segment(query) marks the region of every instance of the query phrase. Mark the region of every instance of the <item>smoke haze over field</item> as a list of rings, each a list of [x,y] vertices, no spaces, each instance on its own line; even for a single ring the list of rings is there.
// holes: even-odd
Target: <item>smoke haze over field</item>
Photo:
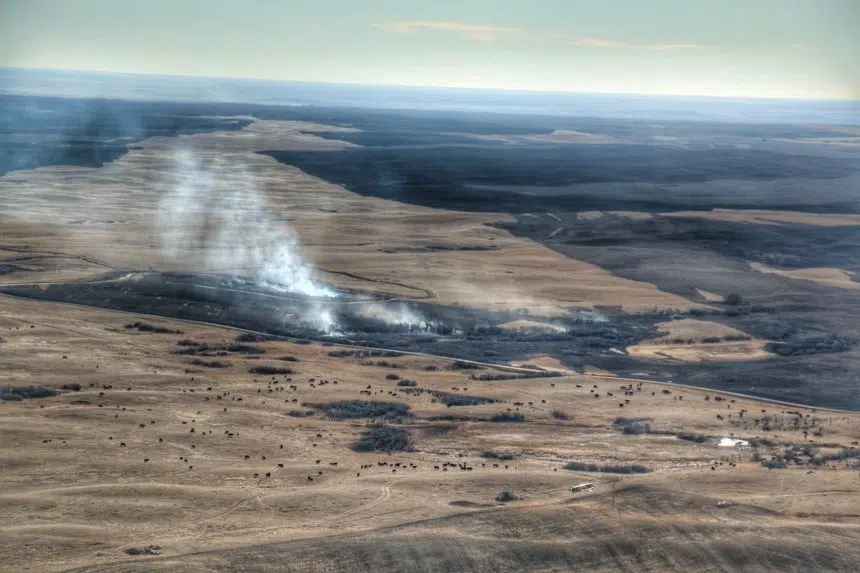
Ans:
[[[205,160],[189,150],[181,150],[172,157],[174,165],[168,176],[169,191],[161,201],[156,224],[165,256],[171,259],[186,257],[196,249],[204,249],[205,269],[253,278],[278,291],[316,297],[337,297],[336,291],[312,280],[313,266],[301,259],[299,238],[290,226],[275,215],[244,165],[231,162],[229,155]]]

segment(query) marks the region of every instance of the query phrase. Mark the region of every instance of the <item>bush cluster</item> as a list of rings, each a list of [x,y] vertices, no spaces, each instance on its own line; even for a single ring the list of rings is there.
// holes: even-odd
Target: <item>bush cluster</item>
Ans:
[[[58,393],[54,389],[43,387],[27,386],[25,387],[4,387],[0,388],[0,401],[20,401],[26,399],[42,398],[55,396]]]
[[[142,322],[133,322],[135,323],[126,324],[124,328],[141,332],[147,332],[171,334],[183,334],[183,332],[178,330],[173,330],[165,327],[155,326],[151,324]]]
[[[285,413],[288,416],[299,418],[304,417],[309,417],[314,415],[316,413],[312,410],[291,410]]]
[[[403,353],[394,351],[376,350],[335,350],[328,353],[329,356],[334,357],[353,357],[358,358],[381,357],[394,358],[403,356]]]
[[[502,412],[494,415],[489,419],[493,422],[502,423],[520,423],[525,422],[525,417],[522,413],[516,412]]]
[[[396,402],[361,400],[343,400],[339,401],[303,405],[321,411],[328,417],[332,419],[360,419],[364,418],[381,419],[392,422],[404,421],[412,415],[408,404]]]
[[[200,342],[188,339],[184,339],[177,342],[177,345],[183,348],[172,353],[182,355],[223,356],[230,352],[252,355],[258,355],[265,354],[265,350],[261,348],[245,344],[235,343],[216,343],[212,344],[204,342]]]
[[[454,370],[474,370],[481,369],[481,367],[473,363],[460,360],[455,360],[450,364],[449,369]]]
[[[470,395],[459,394],[441,391],[428,390],[428,392],[434,396],[442,403],[448,407],[463,406],[469,406],[493,403],[498,402],[495,399],[486,397]]]
[[[499,460],[506,461],[515,459],[515,456],[513,454],[504,452],[485,451],[480,454],[482,458]]]
[[[266,335],[255,333],[243,333],[239,335],[234,339],[238,342],[262,342],[276,340],[279,338],[271,335]]]
[[[190,364],[210,368],[227,368],[231,367],[231,363],[215,360],[209,361],[198,359],[194,359],[190,361]]]
[[[360,452],[381,451],[389,452],[400,451],[410,451],[412,447],[411,441],[409,433],[406,429],[382,424],[376,424],[364,430],[359,439],[354,446],[355,450]]]
[[[256,366],[249,369],[249,372],[253,374],[270,375],[288,375],[293,373],[293,370],[291,368],[287,368],[268,366]]]
[[[613,425],[621,429],[624,434],[629,435],[636,435],[652,433],[651,425],[647,423],[647,419],[634,419],[619,417],[613,421]]]
[[[564,469],[574,471],[612,473],[625,474],[648,473],[650,470],[644,466],[636,464],[603,465],[599,464],[572,461],[565,464]]]

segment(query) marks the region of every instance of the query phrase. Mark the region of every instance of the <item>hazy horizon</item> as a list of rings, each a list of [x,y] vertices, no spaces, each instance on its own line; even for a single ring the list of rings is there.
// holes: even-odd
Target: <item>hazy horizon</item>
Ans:
[[[776,101],[793,102],[843,102],[847,103],[860,102],[860,97],[805,97],[754,95],[725,95],[647,92],[583,90],[576,91],[557,89],[528,89],[513,87],[485,87],[430,85],[406,83],[376,83],[355,81],[288,79],[278,79],[238,76],[217,76],[176,73],[157,73],[119,72],[96,69],[8,66],[0,66],[0,70],[14,70],[28,72],[62,73],[86,75],[99,75],[121,77],[127,76],[137,78],[165,78],[246,82],[257,82],[271,84],[294,84],[382,88],[399,88],[435,91],[452,91],[498,93],[513,93],[581,96],[615,96],[637,98],[696,100]]]
[[[851,0],[728,0],[694,3],[677,0],[606,0],[597,4],[586,0],[507,0],[503,7],[490,0],[441,0],[431,5],[406,5],[394,0],[327,0],[283,2],[259,0],[238,5],[220,0],[156,0],[134,4],[95,0],[72,3],[55,0],[7,0],[0,28],[0,66],[34,68],[352,84],[422,86],[551,92],[851,100],[860,98],[860,45],[855,38],[855,23],[860,21],[860,4]]]

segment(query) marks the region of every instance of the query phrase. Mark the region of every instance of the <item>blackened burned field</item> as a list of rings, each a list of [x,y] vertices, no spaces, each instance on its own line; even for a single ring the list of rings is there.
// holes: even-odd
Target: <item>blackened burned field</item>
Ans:
[[[232,277],[209,275],[147,273],[87,283],[0,286],[0,293],[36,299],[59,301],[125,311],[222,324],[293,339],[325,341],[453,357],[465,360],[501,364],[541,354],[552,355],[577,372],[591,365],[623,376],[677,382],[819,406],[860,409],[860,398],[856,394],[855,320],[845,321],[846,315],[824,310],[801,296],[734,305],[714,304],[713,309],[631,315],[610,308],[600,309],[601,314],[572,312],[567,317],[529,319],[549,327],[513,330],[503,325],[524,318],[523,312],[501,312],[438,305],[423,301],[391,299],[360,291],[341,291],[333,298],[303,296]],[[769,345],[774,353],[771,358],[750,362],[676,363],[635,358],[625,353],[624,348],[658,336],[658,323],[688,316],[734,326],[751,335],[775,341]],[[483,374],[479,365],[462,362],[479,380]],[[397,368],[396,364],[383,360],[379,365]],[[823,294],[811,286],[810,294]]]
[[[678,121],[655,123],[646,121],[574,117],[462,115],[472,121],[459,123],[439,118],[433,123],[421,114],[391,114],[386,122],[360,121],[349,124],[362,131],[319,135],[358,144],[338,151],[269,151],[271,157],[360,194],[446,209],[519,213],[547,211],[628,210],[653,212],[721,208],[791,209],[821,212],[857,212],[857,202],[841,181],[859,175],[860,167],[857,154],[845,149],[815,145],[815,141],[837,132],[800,125],[763,125]],[[808,194],[808,185],[815,185],[818,193]]]
[[[225,276],[164,273],[143,273],[134,276],[122,275],[95,282],[42,285],[12,285],[0,287],[2,293],[35,299],[59,301],[132,312],[223,324],[289,338],[324,340],[436,354],[472,360],[501,363],[542,353],[564,356],[572,367],[581,367],[602,359],[610,361],[617,357],[619,349],[655,335],[654,323],[667,319],[665,315],[631,316],[605,309],[606,317],[587,313],[541,320],[547,329],[515,330],[501,327],[506,323],[524,318],[523,311],[504,312],[446,306],[421,301],[385,298],[369,292],[337,290],[337,297],[316,297],[284,292],[266,285]]]

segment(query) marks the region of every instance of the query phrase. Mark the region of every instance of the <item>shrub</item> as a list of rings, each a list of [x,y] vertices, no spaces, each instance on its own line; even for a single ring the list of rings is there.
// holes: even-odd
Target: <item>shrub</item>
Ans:
[[[624,426],[622,432],[627,435],[639,435],[644,434],[651,433],[651,428],[650,424],[638,422],[630,425]]]
[[[397,374],[391,373],[392,374],[387,374],[385,377],[386,380],[399,380],[400,378],[401,377]]]
[[[439,370],[437,369],[439,368],[435,365],[431,365],[433,364],[429,365],[426,365],[424,368],[425,371],[429,371],[431,372]]]
[[[399,387],[415,387],[417,386],[417,382],[413,380],[407,379],[400,379],[397,383],[398,388]]]
[[[0,388],[0,401],[20,401],[24,399],[29,399],[51,397],[56,395],[56,390],[50,388],[31,386],[24,387],[8,387]]]
[[[161,547],[156,545],[150,545],[145,547],[136,547],[125,549],[124,551],[126,554],[135,556],[138,555],[160,555],[160,551]]]
[[[279,338],[275,336],[255,333],[242,333],[235,338],[236,342],[262,342],[276,340]]]
[[[436,397],[441,402],[448,407],[480,405],[498,402],[495,399],[486,397],[479,396],[458,394],[441,391],[427,391],[432,395]]]
[[[378,424],[369,427],[362,432],[358,441],[354,446],[354,450],[361,452],[380,451],[392,452],[395,451],[408,451],[412,449],[410,436],[407,430],[402,428],[382,424]]]
[[[495,500],[502,503],[520,500],[520,497],[513,492],[507,489],[504,489],[496,496]]]
[[[625,465],[605,465],[580,462],[576,461],[572,461],[565,464],[564,469],[572,471],[589,472],[614,473],[625,474],[644,473],[648,473],[650,470],[644,466],[635,464]]]
[[[452,370],[474,370],[481,369],[481,367],[473,363],[460,360],[455,360],[450,364],[449,368]]]
[[[334,357],[353,357],[357,358],[378,357],[386,357],[391,358],[404,356],[402,355],[404,354],[396,351],[374,350],[335,350],[328,353],[329,356]]]
[[[212,361],[207,361],[199,359],[190,360],[190,364],[210,368],[227,368],[231,367],[231,364],[226,362],[214,360]]]
[[[293,370],[290,368],[282,368],[270,366],[256,366],[249,369],[249,372],[253,374],[270,375],[286,375],[293,374]]]
[[[786,469],[788,466],[788,462],[780,457],[775,457],[770,460],[764,460],[760,462],[762,466],[768,469]]]
[[[466,416],[445,414],[443,415],[438,415],[430,416],[426,419],[429,421],[460,421],[464,422],[469,421],[481,421],[481,419],[473,416]]]
[[[613,421],[613,425],[620,428],[625,435],[635,435],[651,433],[651,426],[647,423],[646,419],[634,419],[619,417]]]
[[[737,293],[730,293],[725,296],[723,300],[724,304],[731,306],[737,306],[743,304],[744,300],[742,296]]]
[[[374,361],[369,360],[361,362],[363,366],[374,366],[388,368],[398,368],[401,366],[395,363],[384,360]]]
[[[301,361],[297,358],[292,356],[283,356],[278,358],[278,360],[292,362],[297,362]]]
[[[314,415],[316,413],[312,410],[291,410],[285,413],[288,416],[299,418],[304,417],[309,417]]]
[[[502,412],[494,415],[489,419],[493,422],[502,423],[520,423],[525,422],[525,417],[522,413],[516,412]]]
[[[856,344],[855,340],[835,335],[822,335],[824,336],[808,337],[803,339],[780,342],[769,342],[765,345],[765,349],[770,352],[785,356],[831,353],[843,352],[849,350]]]
[[[260,355],[265,353],[264,349],[244,344],[233,343],[229,344],[217,343],[212,344],[204,342],[200,342],[188,339],[184,339],[177,342],[178,346],[184,347],[182,350],[174,351],[173,354],[184,355],[193,355],[197,354],[210,355],[225,355],[229,352],[233,352],[254,355]]]
[[[78,383],[66,383],[61,386],[61,389],[66,390],[74,391],[77,392],[81,390],[81,385]]]
[[[312,404],[306,404],[306,406],[322,411],[326,416],[332,419],[345,419],[376,418],[394,422],[408,419],[412,415],[409,406],[403,403],[382,401],[350,400]]]
[[[551,413],[552,417],[559,420],[569,420],[570,416],[565,412],[560,410],[553,410]]]
[[[265,349],[253,346],[242,344],[235,343],[228,345],[223,349],[230,352],[234,352],[246,354],[265,354]]]
[[[480,454],[482,458],[491,459],[501,460],[506,461],[515,459],[514,455],[510,453],[489,451],[485,451]]]
[[[707,440],[707,436],[699,434],[692,434],[686,433],[684,434],[678,434],[678,438],[682,440],[689,441],[697,443],[703,443]]]
[[[183,334],[183,332],[178,330],[174,330],[164,327],[154,326],[154,325],[142,322],[133,322],[135,323],[126,324],[125,329],[133,329],[142,332],[164,333],[169,334]]]
[[[562,375],[560,372],[550,371],[543,372],[536,372],[512,374],[488,374],[488,373],[477,375],[473,374],[471,379],[478,381],[499,381],[514,380],[538,378],[558,377]]]

